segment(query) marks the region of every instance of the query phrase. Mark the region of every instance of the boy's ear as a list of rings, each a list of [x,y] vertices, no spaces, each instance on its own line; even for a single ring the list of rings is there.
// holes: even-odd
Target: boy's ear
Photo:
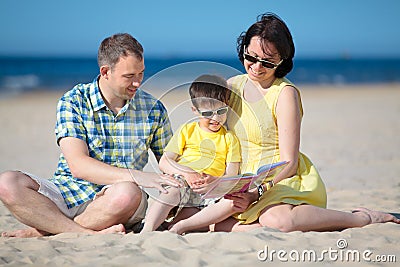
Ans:
[[[193,113],[196,113],[194,114],[198,115],[198,111],[197,111],[196,107],[192,106],[191,108]]]

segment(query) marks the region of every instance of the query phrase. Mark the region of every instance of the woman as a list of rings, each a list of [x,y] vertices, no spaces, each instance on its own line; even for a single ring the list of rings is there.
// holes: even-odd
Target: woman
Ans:
[[[233,92],[230,103],[234,114],[228,116],[228,128],[234,132],[241,141],[242,157],[241,173],[255,172],[259,166],[280,161],[289,161],[288,165],[271,180],[263,182],[258,188],[247,193],[237,194],[231,197],[238,206],[249,206],[246,210],[215,226],[215,231],[243,231],[262,226],[278,229],[285,232],[294,231],[317,231],[340,230],[345,228],[360,227],[373,223],[390,221],[400,223],[399,219],[390,214],[359,208],[350,213],[326,209],[326,194],[325,187],[317,171],[310,160],[303,154],[299,152],[301,119],[303,111],[299,90],[289,81],[285,77],[292,69],[295,50],[291,34],[285,23],[274,14],[265,14],[245,32],[238,39],[238,45],[237,49],[240,60],[243,64],[247,74],[233,77],[229,81]]]

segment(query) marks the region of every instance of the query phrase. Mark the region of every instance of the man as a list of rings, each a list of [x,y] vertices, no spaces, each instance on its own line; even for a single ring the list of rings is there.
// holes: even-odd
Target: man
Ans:
[[[147,197],[139,186],[156,188],[163,192],[167,192],[161,185],[181,186],[178,182],[171,177],[154,173],[141,172],[148,160],[149,147],[159,159],[172,134],[167,112],[161,102],[138,88],[143,80],[144,67],[143,49],[140,43],[129,34],[117,34],[103,40],[98,51],[98,62],[101,74],[90,84],[79,84],[65,94],[59,101],[57,109],[56,138],[62,152],[59,160],[58,167],[53,177],[49,180],[37,177],[31,174],[17,171],[8,171],[0,175],[0,199],[17,219],[31,228],[3,233],[3,236],[30,237],[66,232],[107,233],[125,232],[125,226],[131,226],[143,219],[147,206]]]

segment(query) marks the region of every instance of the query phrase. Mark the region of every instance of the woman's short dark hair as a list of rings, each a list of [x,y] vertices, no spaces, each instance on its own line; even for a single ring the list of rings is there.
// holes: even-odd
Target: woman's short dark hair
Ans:
[[[191,98],[192,104],[197,108],[204,104],[211,104],[212,106],[214,100],[218,100],[220,102],[227,104],[229,100],[230,92],[226,80],[220,76],[212,75],[205,74],[200,76],[194,80],[189,89],[189,93]]]
[[[141,44],[133,37],[127,33],[119,33],[111,36],[103,40],[100,45],[98,52],[98,63],[99,67],[105,65],[109,65],[111,69],[116,65],[119,60],[121,56],[126,57],[130,55],[135,56],[140,60],[144,59],[143,58],[143,48]]]
[[[257,22],[250,26],[248,30],[240,35],[237,40],[237,50],[239,59],[243,65],[244,60],[243,55],[244,47],[249,45],[251,39],[256,36],[260,37],[263,44],[263,51],[267,42],[274,44],[283,62],[279,65],[275,71],[275,77],[281,78],[287,75],[293,69],[293,58],[295,53],[295,49],[291,33],[284,21],[275,14],[271,13],[268,13],[257,16]]]

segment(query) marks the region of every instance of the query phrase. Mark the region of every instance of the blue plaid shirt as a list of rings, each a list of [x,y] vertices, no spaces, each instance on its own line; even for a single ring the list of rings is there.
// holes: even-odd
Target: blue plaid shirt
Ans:
[[[58,143],[62,137],[74,137],[82,140],[87,144],[90,157],[116,167],[142,170],[148,161],[148,149],[152,150],[156,157],[161,156],[164,148],[172,136],[172,131],[166,108],[162,103],[151,95],[139,89],[131,100],[128,101],[116,116],[105,104],[99,91],[97,78],[90,84],[79,84],[69,91],[59,100],[57,108],[57,119],[55,131]],[[51,180],[58,186],[64,198],[68,208],[74,207],[94,198],[104,185],[95,184],[77,177],[73,177],[63,154],[61,154],[56,172]]]

